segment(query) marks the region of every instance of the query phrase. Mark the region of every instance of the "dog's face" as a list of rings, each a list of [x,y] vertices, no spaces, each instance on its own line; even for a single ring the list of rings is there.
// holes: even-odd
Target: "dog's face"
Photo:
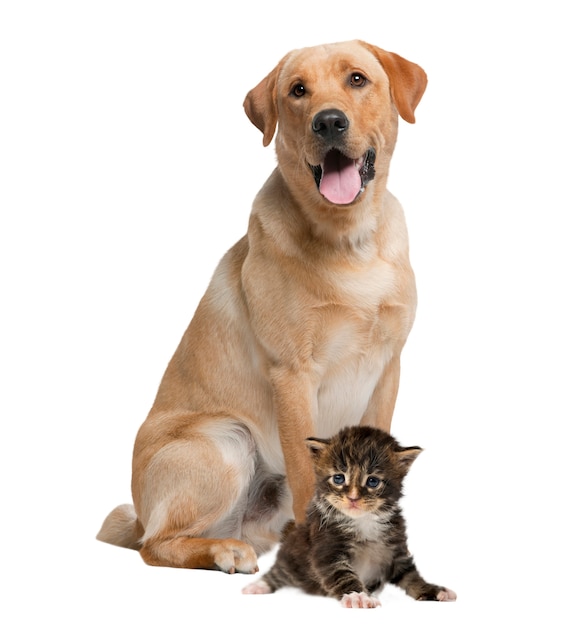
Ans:
[[[410,122],[414,122],[414,111],[426,86],[426,75],[420,67],[396,55],[360,41],[352,41],[296,50],[289,53],[259,85],[249,92],[244,104],[246,112],[251,120],[264,134],[264,144],[268,145],[278,125],[276,148],[279,164],[292,191],[302,191],[304,201],[312,200],[321,204],[345,206],[361,202],[366,195],[370,183],[375,180],[385,187],[389,162],[395,145],[399,115]]]

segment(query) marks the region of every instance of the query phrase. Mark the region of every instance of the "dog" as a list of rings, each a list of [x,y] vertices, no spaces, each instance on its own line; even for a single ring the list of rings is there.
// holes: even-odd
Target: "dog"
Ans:
[[[277,165],[253,201],[247,234],[224,255],[163,376],[152,407],[136,436],[132,467],[132,504],[119,505],[107,516],[97,537],[101,541],[138,550],[148,565],[254,573],[258,570],[257,557],[274,546],[287,522],[302,522],[315,482],[306,437],[329,437],[344,426],[362,423],[389,431],[399,385],[401,352],[414,322],[417,296],[402,205],[387,189],[389,166],[396,140],[399,116],[410,123],[428,82],[425,71],[419,65],[364,41],[355,40],[292,50],[247,94],[243,106],[250,121],[262,132],[264,147],[274,139]]]

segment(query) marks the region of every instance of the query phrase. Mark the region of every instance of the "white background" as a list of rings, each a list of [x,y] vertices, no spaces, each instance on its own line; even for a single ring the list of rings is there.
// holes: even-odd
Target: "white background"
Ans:
[[[0,4],[0,193],[2,465],[2,623],[119,624],[273,624],[290,617],[300,623],[452,624],[527,623],[532,619],[575,625],[582,618],[583,544],[582,536],[584,379],[583,128],[583,33],[577,2],[352,1],[290,2],[29,2],[22,0]],[[249,576],[146,567],[137,553],[105,545],[93,538],[112,507],[130,499],[130,462],[135,433],[149,409],[162,374],[221,256],[245,231],[252,198],[274,165],[274,156],[241,108],[246,93],[292,48],[360,37],[420,64],[430,77],[414,126],[402,122],[388,185],[405,207],[419,292],[419,314],[404,354],[402,383],[392,431],[402,443],[426,448],[408,476],[404,506],[410,529],[410,546],[424,576],[459,592],[455,604],[417,603],[388,588],[377,611],[345,612],[333,601],[286,590],[263,598],[239,594]],[[260,560],[265,570],[273,555]]]

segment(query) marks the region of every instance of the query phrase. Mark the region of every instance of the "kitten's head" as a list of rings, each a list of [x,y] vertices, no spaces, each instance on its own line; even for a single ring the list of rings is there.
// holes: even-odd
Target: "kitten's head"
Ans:
[[[420,447],[401,447],[393,436],[379,429],[365,426],[346,427],[330,439],[310,438],[306,440],[313,459],[316,478],[316,498],[325,500],[332,506],[349,517],[357,518],[369,513],[390,512],[401,497],[403,480],[414,460],[422,450]]]

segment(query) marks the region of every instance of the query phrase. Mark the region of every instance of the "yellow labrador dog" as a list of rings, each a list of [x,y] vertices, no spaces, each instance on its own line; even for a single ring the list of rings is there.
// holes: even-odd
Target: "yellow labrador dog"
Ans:
[[[368,43],[353,40],[291,51],[244,99],[245,113],[262,134],[265,147],[274,137],[278,164],[254,200],[247,234],[224,255],[164,375],[150,413],[137,434],[133,457],[132,492],[134,505],[121,505],[109,513],[97,537],[102,541],[139,550],[146,564],[252,573],[257,571],[257,555],[273,546],[288,519],[302,520],[313,489],[313,472],[305,441],[308,436],[328,437],[344,426],[361,423],[389,430],[399,384],[400,356],[415,316],[416,292],[402,207],[386,186],[400,116],[410,124],[428,82],[420,66]]]

